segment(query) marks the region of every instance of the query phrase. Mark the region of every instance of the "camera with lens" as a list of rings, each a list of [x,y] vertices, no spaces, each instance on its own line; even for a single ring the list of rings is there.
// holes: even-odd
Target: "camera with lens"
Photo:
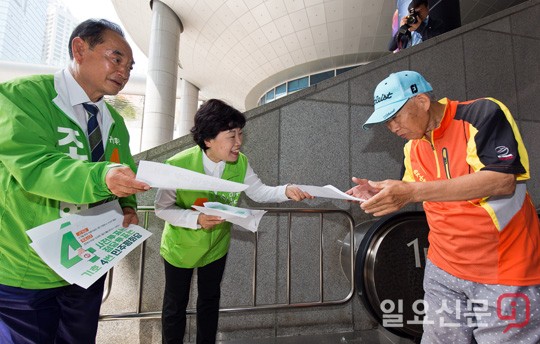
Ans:
[[[414,10],[416,9],[412,8],[409,10],[409,14],[406,18],[406,24],[410,26],[409,27],[415,24],[419,21],[418,17],[419,13]]]
[[[414,24],[418,23],[419,19],[418,17],[419,13],[414,9],[416,8],[410,8],[409,11],[409,15],[405,17],[406,19],[406,23],[399,28],[399,33],[402,35],[407,33],[409,28]]]

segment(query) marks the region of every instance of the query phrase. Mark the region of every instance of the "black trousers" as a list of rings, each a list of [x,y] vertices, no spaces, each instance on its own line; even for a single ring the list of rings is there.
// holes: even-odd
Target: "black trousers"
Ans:
[[[186,311],[189,300],[189,296],[192,276],[194,269],[176,267],[164,260],[165,272],[165,287],[163,303],[162,320],[162,339],[163,344],[178,344],[183,343],[186,324]],[[220,293],[220,287],[227,255],[203,267],[197,268],[197,283],[198,287],[196,324],[197,322],[197,330],[196,343],[201,344],[214,344],[216,340],[216,336],[219,312]]]
[[[34,290],[0,285],[0,344],[31,344],[35,343],[44,344],[94,344],[98,327],[98,320],[103,294],[105,277],[104,275],[87,289],[74,285],[48,289]]]

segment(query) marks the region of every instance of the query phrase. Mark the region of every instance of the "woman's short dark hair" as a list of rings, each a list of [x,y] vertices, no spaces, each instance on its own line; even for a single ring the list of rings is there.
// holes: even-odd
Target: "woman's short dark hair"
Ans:
[[[97,45],[103,43],[103,35],[106,30],[110,30],[118,33],[121,37],[125,37],[123,31],[120,26],[116,24],[105,19],[88,19],[78,25],[73,31],[70,37],[68,45],[68,50],[71,61],[73,59],[72,42],[75,37],[79,37],[89,44],[90,49],[92,49]]]
[[[215,99],[210,99],[205,102],[202,105],[196,113],[194,119],[194,125],[191,131],[194,140],[205,152],[208,148],[205,143],[205,140],[210,140],[215,138],[220,132],[237,128],[244,128],[246,120],[243,114],[239,111],[221,100]]]

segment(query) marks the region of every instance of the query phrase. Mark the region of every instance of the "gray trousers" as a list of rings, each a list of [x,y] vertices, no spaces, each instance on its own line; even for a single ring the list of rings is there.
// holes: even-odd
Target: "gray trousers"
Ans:
[[[486,344],[490,343],[512,343],[535,344],[540,343],[540,285],[532,286],[514,286],[482,284],[461,279],[449,274],[437,267],[428,260],[426,266],[423,285],[425,290],[424,305],[426,312],[423,326],[424,332],[421,343],[426,344],[441,343],[445,344],[472,343]]]

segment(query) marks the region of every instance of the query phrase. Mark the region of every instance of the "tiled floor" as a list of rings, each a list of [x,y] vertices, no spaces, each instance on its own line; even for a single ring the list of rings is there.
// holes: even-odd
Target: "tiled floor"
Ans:
[[[414,342],[410,340],[398,337],[383,329],[379,330],[374,330],[359,331],[355,332],[313,336],[295,336],[259,339],[247,339],[227,341],[218,341],[217,344],[335,344],[405,344],[414,344]]]

